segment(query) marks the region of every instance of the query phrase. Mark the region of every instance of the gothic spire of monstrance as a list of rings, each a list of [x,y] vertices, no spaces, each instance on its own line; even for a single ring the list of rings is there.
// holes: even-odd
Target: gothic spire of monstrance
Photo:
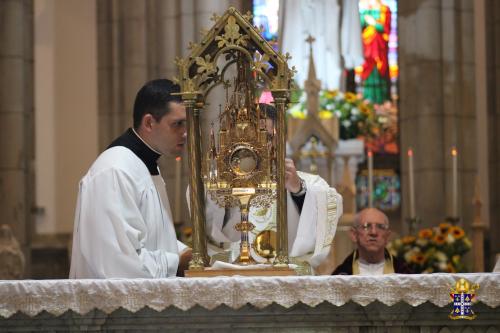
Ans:
[[[307,111],[308,115],[317,115],[319,107],[319,93],[321,89],[321,81],[317,79],[314,62],[313,55],[313,51],[312,44],[315,40],[314,36],[309,35],[305,41],[309,44],[310,53],[309,58],[309,64],[308,77],[304,84],[304,88],[306,93],[307,99]]]

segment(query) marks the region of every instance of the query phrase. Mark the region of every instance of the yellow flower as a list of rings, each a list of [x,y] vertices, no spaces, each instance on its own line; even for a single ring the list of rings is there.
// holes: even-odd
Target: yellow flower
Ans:
[[[332,99],[336,97],[338,93],[338,90],[329,90],[325,92],[325,97],[329,99]]]
[[[306,114],[299,109],[291,109],[290,111],[290,115],[294,118],[301,119],[306,119]]]
[[[463,229],[457,226],[453,226],[449,229],[449,233],[456,239],[460,239],[464,237],[465,233]]]
[[[452,258],[452,262],[456,265],[460,263],[460,255],[453,255]]]
[[[350,103],[355,102],[357,98],[355,94],[350,92],[346,92],[345,96],[345,100]]]
[[[359,105],[359,108],[361,112],[362,113],[366,115],[370,114],[370,110],[368,106],[364,103],[363,103]]]
[[[413,243],[416,239],[414,236],[406,236],[402,238],[402,243],[406,245],[407,244]]]
[[[462,241],[465,246],[469,249],[471,248],[472,244],[470,240],[468,239],[470,238],[464,237]]]
[[[427,239],[431,239],[433,235],[433,233],[432,229],[428,228],[424,229],[420,230],[418,236],[420,238]]]
[[[329,119],[333,117],[333,113],[327,110],[321,110],[319,113],[320,120],[321,119]]]

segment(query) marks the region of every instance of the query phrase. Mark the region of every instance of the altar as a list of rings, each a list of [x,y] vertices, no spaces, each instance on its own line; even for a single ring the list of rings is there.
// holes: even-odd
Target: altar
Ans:
[[[472,274],[392,275],[374,277],[354,276],[234,277],[200,278],[83,280],[42,280],[0,281],[0,332],[24,332],[28,331],[47,332],[88,331],[138,332],[151,331],[204,332],[331,332],[336,331],[447,332],[464,331],[464,327],[469,327],[468,332],[500,332],[500,274],[496,273]],[[472,307],[477,316],[475,320],[451,320],[448,316],[452,309],[450,291],[460,277],[480,285],[477,291],[477,302]]]

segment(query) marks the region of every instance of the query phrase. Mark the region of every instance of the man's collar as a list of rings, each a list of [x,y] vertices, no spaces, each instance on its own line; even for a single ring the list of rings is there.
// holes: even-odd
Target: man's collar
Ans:
[[[148,169],[151,175],[159,175],[159,169],[158,171],[157,161],[161,154],[160,154],[149,146],[131,127],[126,132],[112,142],[108,147],[108,149],[117,146],[122,146],[127,148],[131,150],[135,155],[141,159]]]

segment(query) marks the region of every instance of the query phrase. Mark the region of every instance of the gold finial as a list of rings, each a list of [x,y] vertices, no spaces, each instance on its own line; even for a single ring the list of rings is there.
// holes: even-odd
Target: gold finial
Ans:
[[[211,17],[210,18],[211,21],[216,22],[220,19],[220,17],[217,13],[213,13]]]
[[[205,28],[201,28],[199,34],[200,32],[201,36],[204,36],[208,34],[209,30]]]

